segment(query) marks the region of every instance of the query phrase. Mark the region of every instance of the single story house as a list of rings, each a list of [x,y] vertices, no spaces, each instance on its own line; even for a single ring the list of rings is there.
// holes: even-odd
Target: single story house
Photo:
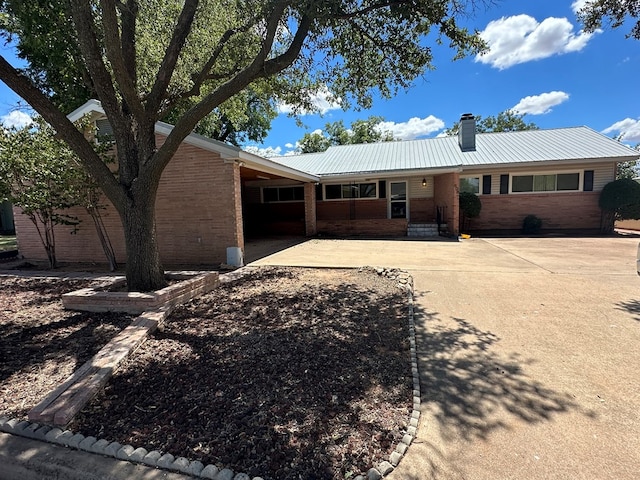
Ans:
[[[544,230],[598,231],[601,219],[597,198],[604,185],[615,179],[616,163],[639,159],[640,153],[587,127],[477,134],[474,116],[463,115],[458,136],[407,141],[330,147],[326,152],[266,159],[226,144],[194,134],[187,137],[162,175],[156,207],[157,232],[162,260],[166,264],[211,264],[225,262],[229,250],[243,252],[245,237],[280,234],[296,235],[377,236],[438,235],[438,222],[452,235],[459,234],[459,191],[469,191],[481,196],[482,212],[472,223],[474,232],[519,231],[525,215],[534,214],[542,219]],[[60,225],[56,238],[57,257],[61,261],[103,262],[103,254],[90,220],[82,211],[76,211],[84,220],[76,234]],[[31,259],[47,259],[31,222],[16,208],[14,212],[20,254]],[[119,261],[125,261],[124,241],[118,213],[108,204],[102,215]],[[68,116],[74,121],[88,114],[102,130],[110,128],[99,101],[91,100]],[[170,125],[158,121],[156,128],[157,140],[160,144],[172,129]]]

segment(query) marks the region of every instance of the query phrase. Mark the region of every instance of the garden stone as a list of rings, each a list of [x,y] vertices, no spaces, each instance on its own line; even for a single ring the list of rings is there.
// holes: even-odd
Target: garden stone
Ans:
[[[99,454],[106,454],[106,448],[110,443],[108,440],[104,439],[100,439],[90,447],[89,451]]]
[[[187,458],[183,457],[179,457],[174,460],[174,461],[170,468],[176,470],[177,470],[185,474],[187,470],[190,462]]]
[[[234,476],[234,474],[232,470],[225,468],[219,472],[215,478],[217,480],[232,480]]]
[[[196,460],[197,461],[191,461],[187,469],[184,473],[186,473],[190,475],[197,476],[201,473],[204,468],[204,466],[201,462]]]
[[[240,473],[236,474],[233,480],[251,480],[251,478],[245,473]]]
[[[40,440],[44,441],[45,440],[48,433],[52,430],[52,426],[43,425],[45,426],[42,426],[34,432],[34,438]]]
[[[142,462],[142,459],[148,454],[147,450],[141,447],[139,447],[133,451],[129,457],[129,461],[136,462]]]
[[[91,447],[97,442],[96,438],[92,436],[89,436],[85,438],[79,443],[78,448],[85,451],[91,451]]]
[[[385,461],[383,461],[378,465],[378,469],[383,477],[384,476],[385,476],[392,472],[394,468],[389,462]]]
[[[52,442],[55,442],[56,440],[63,432],[60,428],[56,427],[53,427],[45,436],[45,440]]]
[[[174,456],[169,453],[166,453],[159,458],[157,462],[157,466],[161,468],[170,468],[173,463],[175,459]]]
[[[73,435],[68,441],[68,446],[74,448],[78,448],[80,443],[85,439],[84,435],[78,433],[78,434]]]
[[[130,456],[133,452],[135,449],[133,446],[129,445],[125,445],[119,449],[116,455],[117,458],[123,460],[128,460]]]
[[[375,468],[371,468],[367,473],[367,476],[369,480],[380,480],[382,477],[381,473],[376,469]]]
[[[400,461],[402,457],[402,453],[401,455],[398,451],[394,451],[390,456],[390,460],[393,465],[397,466]]]
[[[54,441],[59,444],[66,446],[69,446],[69,442],[72,437],[74,436],[73,432],[69,431],[70,430],[66,430],[60,434]]]
[[[142,459],[142,463],[156,468],[158,459],[161,458],[162,454],[155,450],[150,452]]]
[[[205,467],[200,474],[200,477],[212,480],[214,480],[219,471],[218,467],[210,464]]]
[[[104,451],[105,455],[110,455],[108,456],[116,457],[118,452],[122,446],[120,443],[116,442],[112,442],[106,447],[105,447]]]
[[[29,438],[35,438],[35,431],[39,429],[40,425],[37,423],[32,423],[29,425],[24,429],[23,430],[21,434],[26,437]]]

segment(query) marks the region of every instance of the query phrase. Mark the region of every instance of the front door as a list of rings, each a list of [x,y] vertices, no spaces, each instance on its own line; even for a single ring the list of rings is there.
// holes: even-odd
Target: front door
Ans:
[[[390,191],[388,207],[388,212],[389,218],[408,218],[407,197],[407,181],[396,181],[394,182],[389,182]]]

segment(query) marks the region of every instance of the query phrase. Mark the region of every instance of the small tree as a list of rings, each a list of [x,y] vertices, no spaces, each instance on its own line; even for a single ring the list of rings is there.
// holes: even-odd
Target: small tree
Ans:
[[[51,269],[57,267],[54,226],[60,224],[77,226],[81,221],[75,216],[63,212],[68,209],[75,206],[83,207],[91,217],[111,270],[116,270],[117,264],[114,251],[103,223],[100,211],[104,208],[101,202],[101,190],[97,184],[78,163],[78,159],[65,143],[55,137],[53,129],[40,118],[36,118],[33,123],[19,130],[1,130],[0,135],[0,183],[0,197],[5,198],[21,208],[35,226],[45,249]],[[110,146],[110,142],[104,142],[97,148],[103,155]],[[105,161],[109,161],[109,157],[104,155]]]
[[[634,180],[627,178],[622,178],[606,184],[599,197],[599,206],[603,213],[601,227],[602,233],[613,233],[616,220],[635,219],[640,219],[640,184]]]
[[[18,130],[0,130],[0,175],[4,180],[7,199],[21,208],[23,212],[34,224],[44,247],[51,268],[57,268],[54,227],[59,224],[76,225],[80,222],[77,217],[63,212],[76,204],[77,193],[75,189],[78,184],[78,169],[70,168],[71,154],[68,149],[61,150],[58,142],[54,138],[52,129],[42,119],[35,119],[34,123]]]
[[[469,228],[471,223],[471,219],[479,216],[481,209],[481,200],[476,194],[469,192],[461,192],[459,195],[459,207],[462,214],[462,230],[465,230]]]
[[[347,129],[344,125],[343,121],[339,121],[327,123],[323,132],[316,131],[311,133],[306,133],[298,143],[299,145],[298,149],[300,153],[308,153],[321,152],[327,150],[330,146],[339,145],[370,143],[393,141],[394,137],[392,132],[380,130],[380,124],[384,121],[383,117],[375,116],[371,116],[365,120],[357,120],[351,123],[351,128]]]

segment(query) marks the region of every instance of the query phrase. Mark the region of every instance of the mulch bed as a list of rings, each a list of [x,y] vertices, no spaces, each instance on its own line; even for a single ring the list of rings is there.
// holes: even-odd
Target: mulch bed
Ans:
[[[95,281],[42,278],[0,277],[0,416],[22,418],[51,391],[55,388],[84,363],[90,359],[114,336],[132,322],[133,316],[124,314],[72,312],[64,310],[60,297],[64,293],[91,286]]]
[[[173,311],[161,330],[150,337],[123,365],[103,390],[78,416],[69,428],[82,433],[202,461],[268,479],[345,479],[364,472],[387,458],[402,437],[411,412],[411,379],[406,296],[393,282],[370,271],[265,268],[233,284],[227,284]]]

